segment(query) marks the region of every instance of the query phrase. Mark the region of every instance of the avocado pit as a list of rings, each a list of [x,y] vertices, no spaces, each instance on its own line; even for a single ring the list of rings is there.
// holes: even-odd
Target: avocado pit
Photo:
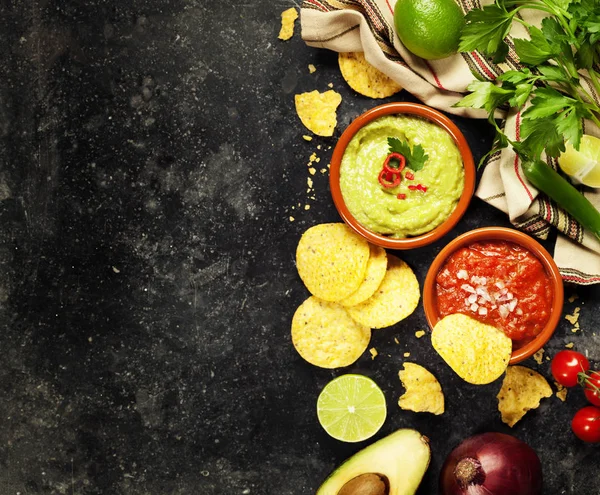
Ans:
[[[337,494],[338,495],[389,495],[389,482],[386,476],[375,473],[366,473],[356,477],[345,483]]]

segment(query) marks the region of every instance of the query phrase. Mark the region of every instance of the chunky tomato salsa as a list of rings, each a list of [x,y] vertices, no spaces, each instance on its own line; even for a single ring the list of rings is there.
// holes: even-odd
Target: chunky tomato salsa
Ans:
[[[441,317],[455,313],[463,313],[501,329],[514,341],[515,347],[523,345],[537,335],[544,327],[549,319],[553,300],[553,292],[550,278],[538,258],[528,250],[514,243],[503,241],[480,241],[455,251],[442,267],[436,278],[436,291],[438,311]]]

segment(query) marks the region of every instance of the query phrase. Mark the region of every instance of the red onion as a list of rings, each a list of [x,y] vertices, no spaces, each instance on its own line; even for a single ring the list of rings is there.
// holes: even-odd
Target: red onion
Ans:
[[[522,441],[509,435],[500,433],[484,433],[469,438],[464,441],[449,454],[442,468],[440,478],[440,490],[443,495],[540,495],[542,491],[542,473],[540,461],[535,451],[528,445]]]

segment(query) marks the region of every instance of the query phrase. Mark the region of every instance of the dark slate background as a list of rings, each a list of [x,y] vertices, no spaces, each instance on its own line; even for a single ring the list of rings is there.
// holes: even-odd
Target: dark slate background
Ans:
[[[366,444],[343,444],[328,437],[317,423],[314,403],[327,381],[348,371],[371,375],[385,391],[390,415],[376,439],[401,427],[415,427],[431,439],[432,461],[418,494],[435,494],[440,465],[452,448],[469,435],[484,431],[507,431],[533,445],[544,464],[545,494],[599,494],[600,447],[582,444],[569,431],[570,418],[585,402],[580,391],[573,391],[565,404],[552,396],[511,430],[500,421],[495,398],[500,382],[481,387],[466,385],[449,370],[432,349],[427,338],[415,339],[414,331],[427,328],[421,307],[400,325],[374,332],[372,344],[380,353],[373,361],[368,353],[346,370],[323,370],[303,362],[290,343],[290,318],[307,295],[294,266],[294,249],[303,230],[319,222],[340,221],[328,193],[327,174],[315,173],[313,189],[307,193],[308,161],[314,151],[326,167],[338,135],[353,118],[380,102],[356,95],[338,74],[336,54],[304,46],[297,31],[292,41],[278,41],[280,11],[295,5],[292,1],[216,2],[205,0],[0,0],[0,477],[0,495],[310,494],[334,467]],[[396,374],[406,359],[426,365],[439,377],[446,394],[447,412],[440,417],[401,411],[395,403],[402,390]],[[600,364],[598,329],[600,296],[594,287],[566,290],[580,298],[565,304],[565,315],[581,307],[579,333],[563,318],[546,351],[551,356],[570,341]],[[336,135],[307,142],[293,104],[294,93],[328,89],[329,84],[343,95]],[[476,199],[454,233],[431,247],[399,254],[413,267],[421,284],[434,255],[456,234],[483,225],[509,225],[502,214]],[[491,145],[492,132],[485,123],[456,118],[478,159]],[[524,362],[550,378],[549,363]],[[385,101],[415,99],[405,91]],[[309,75],[309,62],[318,68]]]

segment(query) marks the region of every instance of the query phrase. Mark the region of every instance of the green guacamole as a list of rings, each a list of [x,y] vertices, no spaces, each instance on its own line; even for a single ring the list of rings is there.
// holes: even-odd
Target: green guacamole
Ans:
[[[359,223],[371,231],[397,238],[403,238],[423,234],[439,226],[455,209],[464,187],[464,169],[460,153],[451,136],[442,128],[420,117],[391,115],[379,118],[366,125],[353,136],[344,153],[340,169],[340,183],[342,195],[349,210]],[[395,137],[410,144],[411,149],[419,143],[429,157],[422,169],[414,172],[406,167],[402,173],[402,180],[398,186],[386,189],[377,180],[389,151],[388,137]],[[409,189],[409,185],[421,184],[427,188],[426,192]],[[407,171],[414,173],[414,180],[408,180],[405,176]],[[406,196],[399,200],[398,194]]]

